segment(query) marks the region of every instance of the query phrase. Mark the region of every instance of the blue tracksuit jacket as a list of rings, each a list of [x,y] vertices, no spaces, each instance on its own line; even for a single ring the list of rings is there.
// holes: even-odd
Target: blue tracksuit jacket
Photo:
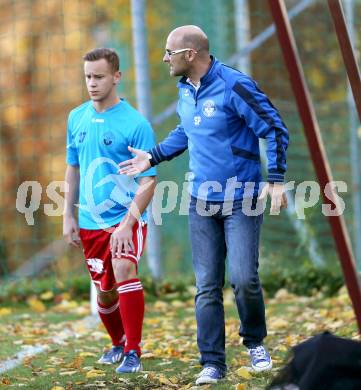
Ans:
[[[226,186],[237,181],[234,199],[241,199],[245,196],[253,196],[257,193],[259,184],[262,180],[259,147],[259,138],[267,138],[268,182],[283,182],[286,169],[286,151],[288,144],[288,131],[277,110],[262,91],[258,87],[254,80],[242,73],[221,63],[212,56],[212,63],[210,68],[200,81],[200,87],[197,91],[184,77],[178,82],[179,94],[177,113],[180,118],[180,124],[159,144],[149,151],[152,156],[151,164],[156,165],[165,160],[170,160],[189,148],[191,178],[190,187],[190,194],[197,198],[213,201],[225,201]],[[255,182],[254,191],[247,195],[244,189],[247,182]]]

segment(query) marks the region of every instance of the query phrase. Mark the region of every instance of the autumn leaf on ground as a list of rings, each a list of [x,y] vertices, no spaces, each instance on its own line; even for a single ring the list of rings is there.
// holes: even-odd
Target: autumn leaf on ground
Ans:
[[[237,375],[247,380],[251,379],[252,377],[252,376],[247,368],[242,367],[237,370],[236,371]]]
[[[173,387],[178,387],[170,381],[165,375],[162,374],[157,377],[157,378],[160,383],[163,384]]]
[[[70,301],[64,300],[59,304],[57,305],[52,309],[56,312],[62,312],[67,313],[65,312],[70,312],[78,307],[80,305],[75,301]]]
[[[173,300],[171,303],[172,306],[176,308],[180,308],[185,306],[185,303],[179,300]]]
[[[287,289],[282,288],[278,290],[273,298],[279,302],[286,302],[284,301],[295,299],[296,296],[294,294],[290,293],[289,293]]]
[[[48,359],[48,363],[52,365],[60,365],[64,363],[64,359],[60,357],[52,356]]]
[[[173,384],[177,384],[178,382],[178,378],[175,376],[170,377],[169,379]]]
[[[34,356],[26,356],[23,360],[23,364],[24,366],[28,366],[31,365],[32,361],[34,358]]]
[[[354,320],[355,318],[355,314],[353,310],[351,308],[350,310],[343,312],[345,313],[339,313],[341,314],[341,318],[347,321],[350,320]]]
[[[298,342],[298,337],[296,335],[292,335],[292,334],[288,336],[284,339],[284,342],[288,347],[296,345]]]
[[[86,375],[87,378],[101,377],[106,375],[105,371],[103,371],[98,369],[94,369],[89,371],[88,371]]]
[[[11,308],[9,308],[3,307],[5,308],[0,308],[0,316],[3,316],[11,314],[12,312]]]
[[[54,298],[54,295],[52,291],[47,291],[45,292],[40,295],[40,299],[46,301],[48,301]]]
[[[84,361],[84,358],[80,356],[77,356],[72,362],[66,365],[67,368],[71,368],[80,369]]]
[[[187,385],[180,388],[179,390],[187,390],[191,388],[192,388],[193,384],[192,386],[192,383],[191,383],[187,384]]]
[[[303,324],[303,326],[306,330],[307,331],[309,332],[314,331],[317,329],[317,324],[309,322],[307,322]]]
[[[147,353],[142,354],[142,359],[156,358],[154,357],[156,356],[152,353],[149,352]]]
[[[276,318],[276,319],[270,321],[270,323],[269,327],[272,329],[279,330],[286,329],[289,325],[289,321],[287,321],[284,319],[280,318]]]
[[[87,357],[97,357],[97,354],[96,354],[92,352],[80,352],[79,356],[84,358]]]
[[[1,382],[1,384],[8,385],[10,385],[11,384],[10,379],[6,377],[2,377]]]
[[[71,370],[69,371],[63,371],[59,373],[59,375],[64,376],[71,376],[79,372],[76,370]]]
[[[166,302],[162,301],[158,301],[154,304],[154,308],[158,310],[164,310],[168,308],[168,304]]]
[[[27,300],[27,302],[28,304],[32,310],[38,313],[41,313],[46,311],[46,308],[43,302],[34,297],[32,297]]]

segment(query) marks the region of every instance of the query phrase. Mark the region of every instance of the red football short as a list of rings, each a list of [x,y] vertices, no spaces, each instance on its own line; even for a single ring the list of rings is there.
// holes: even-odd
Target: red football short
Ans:
[[[87,265],[92,281],[98,285],[101,291],[107,291],[112,290],[116,281],[114,276],[111,258],[110,243],[111,232],[104,230],[96,230],[80,229],[80,236]],[[121,253],[121,258],[130,260],[138,267],[138,263],[143,252],[147,231],[147,224],[136,222],[133,227],[133,237],[134,253],[131,249],[127,256],[125,253]]]

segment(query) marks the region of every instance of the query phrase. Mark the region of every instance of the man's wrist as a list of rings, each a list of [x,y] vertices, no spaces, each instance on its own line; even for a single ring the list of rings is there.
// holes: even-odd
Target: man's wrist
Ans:
[[[152,154],[149,150],[147,153],[147,157],[151,167],[153,167],[155,164],[155,162]]]
[[[277,185],[284,186],[285,183],[284,182],[280,182],[268,181],[267,183],[270,185]]]
[[[273,171],[269,171],[268,174],[268,182],[273,184],[274,183],[284,183],[285,177],[285,173],[283,172]]]

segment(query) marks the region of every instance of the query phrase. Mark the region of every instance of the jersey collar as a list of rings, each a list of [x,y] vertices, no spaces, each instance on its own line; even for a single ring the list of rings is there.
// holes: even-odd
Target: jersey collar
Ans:
[[[97,112],[93,105],[92,101],[90,101],[91,103],[91,108],[93,112],[100,115],[103,114],[120,109],[121,107],[124,103],[124,99],[122,98],[120,98],[119,102],[118,102],[112,106],[108,107],[105,111],[101,112]]]
[[[211,65],[207,72],[200,80],[200,85],[204,86],[205,85],[210,83],[216,78],[217,72],[220,62],[212,55],[210,55],[211,59]],[[188,79],[186,76],[182,76],[177,85],[179,89],[180,88],[184,87],[185,85],[189,85]]]

